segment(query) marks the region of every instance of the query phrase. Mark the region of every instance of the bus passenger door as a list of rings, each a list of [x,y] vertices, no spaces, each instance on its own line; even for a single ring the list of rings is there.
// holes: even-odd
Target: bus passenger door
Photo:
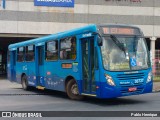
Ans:
[[[10,58],[11,56],[10,61],[10,73],[11,77],[10,80],[12,81],[16,81],[16,50],[12,51],[10,51],[10,56],[11,54]]]
[[[95,74],[95,63],[94,65],[95,61],[94,58],[95,54],[94,39],[94,37],[91,37],[93,38],[82,39],[81,43],[82,63],[82,73],[83,77],[82,75],[83,83],[83,93],[88,94],[95,94],[96,90]]]
[[[42,46],[36,46],[36,55],[37,53],[36,58],[36,65],[37,63],[36,67],[37,65],[36,69],[37,73],[36,71],[37,75],[36,74],[37,78],[37,86],[45,86],[44,79],[44,45]]]

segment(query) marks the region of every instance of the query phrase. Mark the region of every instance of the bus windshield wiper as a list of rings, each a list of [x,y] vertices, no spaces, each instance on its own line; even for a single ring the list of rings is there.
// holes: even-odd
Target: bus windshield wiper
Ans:
[[[117,36],[111,35],[110,36],[114,42],[118,47],[121,51],[123,51],[126,57],[126,59],[129,59],[128,52],[126,52],[126,50],[124,46],[125,45],[121,45],[123,44],[115,37]]]
[[[124,46],[120,45],[123,44],[115,37],[117,36],[111,35],[110,36],[114,42],[119,48],[121,50],[125,52],[125,50]]]

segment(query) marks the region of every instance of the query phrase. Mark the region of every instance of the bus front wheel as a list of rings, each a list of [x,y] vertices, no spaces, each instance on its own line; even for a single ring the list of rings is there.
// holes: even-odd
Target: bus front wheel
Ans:
[[[28,76],[24,75],[22,77],[21,85],[22,83],[22,88],[25,90],[29,90],[28,82],[27,77]]]
[[[79,94],[78,87],[74,79],[72,79],[67,83],[66,90],[67,94],[70,99],[77,100],[82,100],[84,97],[80,95]]]

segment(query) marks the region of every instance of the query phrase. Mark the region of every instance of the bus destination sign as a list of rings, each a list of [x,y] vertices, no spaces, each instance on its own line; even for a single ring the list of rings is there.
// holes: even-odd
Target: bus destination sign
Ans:
[[[120,28],[112,27],[114,28],[106,27],[101,28],[103,29],[103,34],[119,34],[130,35],[134,35],[135,33],[135,29],[131,28]]]

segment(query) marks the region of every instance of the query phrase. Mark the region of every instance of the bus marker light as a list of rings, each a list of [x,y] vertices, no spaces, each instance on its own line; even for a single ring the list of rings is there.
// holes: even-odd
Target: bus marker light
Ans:
[[[39,86],[35,87],[40,90],[44,90],[45,88],[46,87]]]
[[[96,86],[96,89],[99,89],[99,86]]]
[[[47,72],[47,75],[51,75],[51,72]]]
[[[128,89],[129,92],[133,92],[137,90],[137,88],[136,87],[132,87]]]

